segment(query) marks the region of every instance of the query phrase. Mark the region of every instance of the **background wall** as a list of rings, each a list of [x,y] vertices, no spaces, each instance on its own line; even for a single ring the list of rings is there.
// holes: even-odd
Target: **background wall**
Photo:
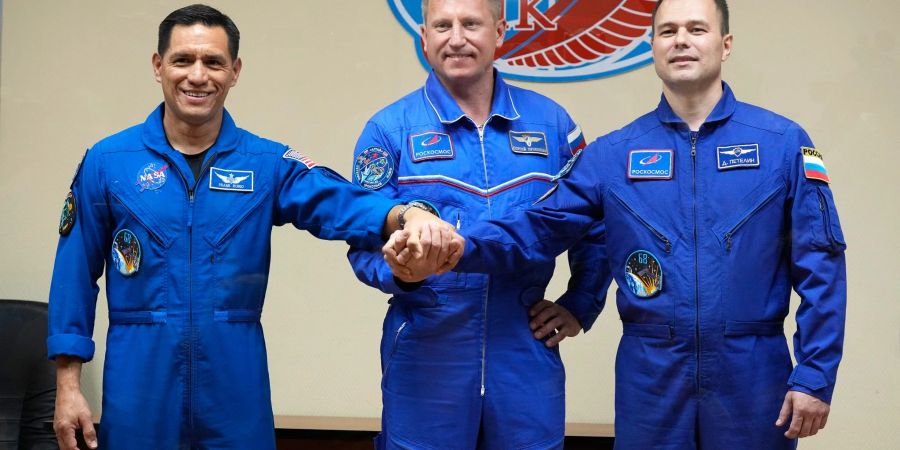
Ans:
[[[805,449],[897,448],[900,395],[900,303],[895,280],[899,265],[897,162],[900,49],[895,23],[900,14],[900,3],[893,0],[850,2],[839,0],[731,1],[735,52],[726,66],[726,77],[740,99],[770,108],[803,124],[826,158],[849,247],[850,296],[846,350],[827,430],[803,444]],[[102,137],[143,120],[162,97],[150,67],[159,20],[184,3],[159,0],[7,0],[2,3],[2,57],[0,89],[0,298],[46,300],[57,236],[59,210],[82,151]],[[413,41],[395,20],[385,0],[278,1],[252,2],[224,0],[211,3],[231,16],[241,28],[244,69],[238,86],[232,90],[227,104],[241,127],[286,143],[350,177],[352,147],[366,119],[378,109],[422,84],[426,75],[416,59]],[[266,329],[276,414],[371,417],[380,415],[378,344],[386,297],[356,282],[345,258],[345,244],[319,241],[292,229],[274,230],[273,265],[263,322]],[[651,66],[611,78],[567,84],[518,84],[544,92],[568,108],[590,139],[623,125],[656,105],[661,87]],[[609,309],[589,334],[564,342],[563,350],[568,370],[568,421],[612,423],[613,419],[613,357],[621,328],[614,310]],[[97,326],[98,360],[86,366],[84,385],[98,413],[106,322],[105,301],[99,301]],[[556,296],[564,290],[567,273],[562,267],[548,292]]]

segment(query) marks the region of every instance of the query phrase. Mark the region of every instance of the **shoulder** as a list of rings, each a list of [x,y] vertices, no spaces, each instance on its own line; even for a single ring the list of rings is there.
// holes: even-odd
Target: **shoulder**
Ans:
[[[794,129],[800,129],[799,125],[791,120],[783,116],[771,111],[758,106],[738,101],[731,121],[744,126],[757,129],[761,131],[777,134],[784,134]]]
[[[611,132],[601,137],[597,140],[614,146],[629,141],[636,140],[661,127],[661,123],[656,116],[655,110],[647,113],[621,128]]]
[[[143,147],[142,132],[143,128],[143,124],[137,124],[106,137],[95,143],[91,148],[91,152],[95,155],[126,150],[130,150],[136,147]]]

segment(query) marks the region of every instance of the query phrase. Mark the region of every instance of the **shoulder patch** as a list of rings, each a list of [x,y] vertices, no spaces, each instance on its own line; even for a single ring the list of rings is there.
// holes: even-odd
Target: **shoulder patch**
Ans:
[[[568,143],[573,156],[580,152],[580,151],[586,147],[586,142],[582,131],[580,127],[576,125],[576,128],[570,132],[567,136]]]
[[[568,175],[583,152],[580,151],[573,156],[573,157],[569,159],[565,165],[550,181],[555,183],[555,182],[564,177]]]
[[[390,180],[394,171],[394,164],[392,155],[387,151],[379,147],[369,147],[364,150],[356,157],[354,165],[354,176],[357,183],[364,188],[372,190],[377,190],[385,186]]]
[[[65,236],[70,233],[74,226],[76,218],[76,203],[74,193],[70,191],[66,196],[60,217],[58,231],[61,236]]]
[[[283,159],[291,159],[299,162],[304,165],[309,169],[318,166],[313,160],[297,151],[292,149],[289,147],[283,155]]]
[[[830,184],[830,180],[821,153],[814,148],[808,147],[800,147],[803,155],[804,169],[805,178],[809,179],[813,179],[825,182]]]

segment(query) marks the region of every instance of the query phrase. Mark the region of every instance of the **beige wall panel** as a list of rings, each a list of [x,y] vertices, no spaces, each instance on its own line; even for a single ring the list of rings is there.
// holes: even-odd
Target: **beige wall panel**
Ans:
[[[900,5],[897,1],[732,0],[735,50],[724,75],[740,99],[772,109],[801,123],[826,157],[847,240],[850,290],[846,350],[827,430],[802,444],[808,449],[899,448],[900,394],[900,299],[897,286],[900,208],[897,159],[900,51],[896,26]],[[56,241],[59,209],[84,148],[111,133],[142,121],[162,98],[149,66],[159,20],[182,3],[157,0],[4,0],[0,90],[0,298],[46,300]],[[352,147],[366,119],[380,108],[419,86],[426,76],[415,56],[413,41],[393,18],[385,0],[275,1],[250,2],[232,0],[212,2],[235,20],[241,30],[244,71],[227,104],[239,125],[258,134],[285,142],[349,177]],[[286,228],[274,230],[269,296],[263,320],[266,329],[275,414],[368,417],[380,415],[378,347],[386,297],[356,282],[345,256],[345,244],[317,241],[305,233]],[[516,83],[549,95],[568,108],[590,139],[621,126],[655,106],[661,89],[651,66],[606,79],[560,84]],[[568,420],[574,422],[613,422],[613,362],[620,329],[611,293],[607,310],[590,333],[563,343],[568,376]],[[97,324],[98,361],[87,365],[83,383],[92,404],[98,413],[107,310],[101,293]],[[547,295],[559,295],[564,290],[567,271],[562,266]]]

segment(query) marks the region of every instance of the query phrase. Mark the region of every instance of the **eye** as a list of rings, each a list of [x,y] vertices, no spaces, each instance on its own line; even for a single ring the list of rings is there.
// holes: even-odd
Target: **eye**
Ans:
[[[468,29],[473,29],[477,28],[481,24],[480,23],[476,21],[465,21],[463,24],[464,27]]]

